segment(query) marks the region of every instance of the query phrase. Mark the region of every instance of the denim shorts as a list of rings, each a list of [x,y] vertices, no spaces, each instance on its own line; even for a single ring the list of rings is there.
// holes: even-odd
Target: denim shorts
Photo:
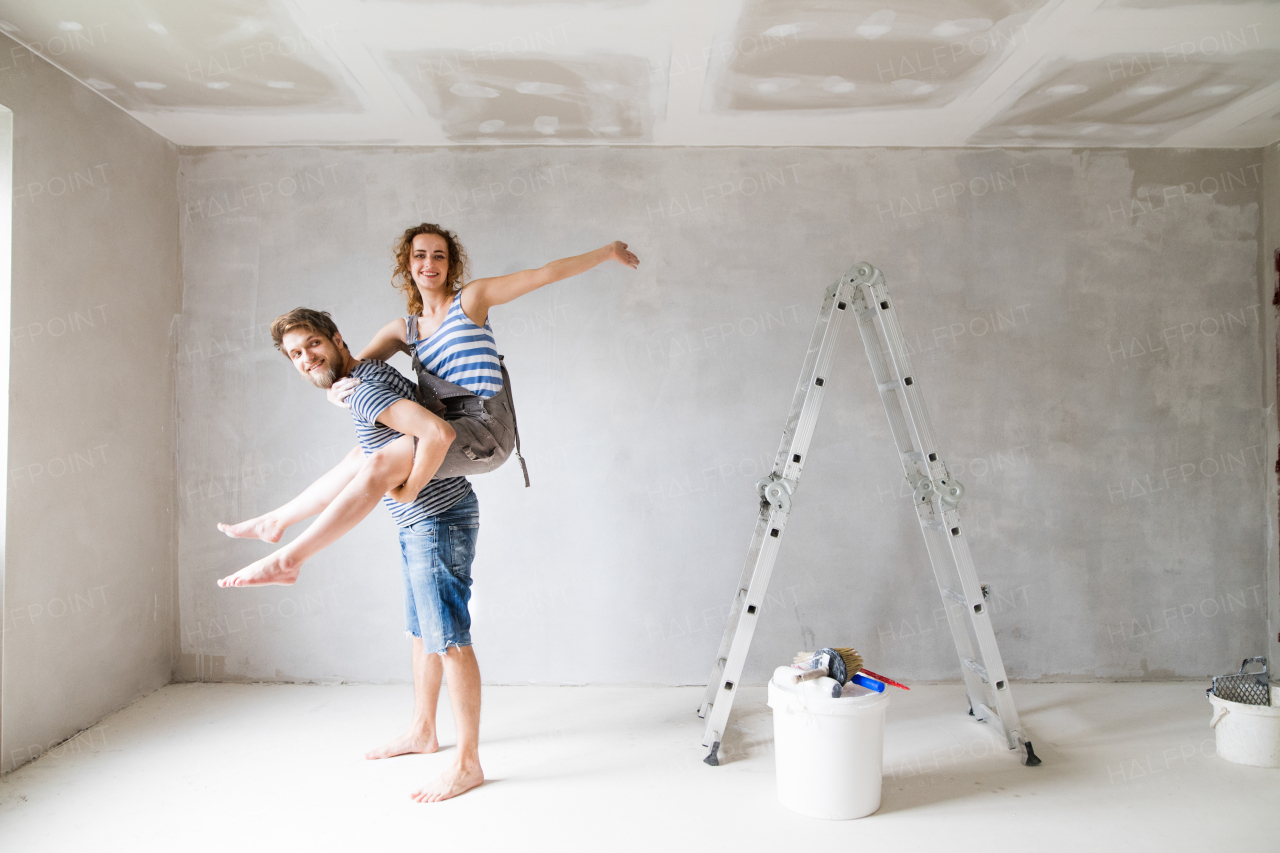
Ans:
[[[405,592],[406,630],[413,636],[422,639],[424,651],[444,654],[450,646],[471,646],[468,603],[470,598],[471,570],[479,528],[479,503],[474,491],[442,513],[401,528],[399,534]]]

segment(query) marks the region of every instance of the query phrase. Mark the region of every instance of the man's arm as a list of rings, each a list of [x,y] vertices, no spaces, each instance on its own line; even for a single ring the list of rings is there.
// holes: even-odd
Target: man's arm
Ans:
[[[256,518],[234,525],[218,524],[218,529],[234,538],[256,538],[271,542],[277,542],[284,531],[291,525],[322,512],[355,477],[364,463],[365,457],[358,444],[333,468],[321,476],[299,495],[280,507]]]
[[[411,502],[436,473],[456,435],[452,426],[414,401],[401,399],[384,409],[376,418],[378,422],[405,435],[415,436],[418,440],[411,473],[402,486],[389,492],[394,499],[401,502]]]

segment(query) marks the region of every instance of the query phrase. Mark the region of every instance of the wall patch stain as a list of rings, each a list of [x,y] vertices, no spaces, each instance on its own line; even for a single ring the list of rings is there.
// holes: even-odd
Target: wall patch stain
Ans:
[[[173,673],[173,680],[180,683],[201,682],[219,682],[227,680],[226,675],[226,657],[221,655],[206,655],[185,653],[180,655]]]

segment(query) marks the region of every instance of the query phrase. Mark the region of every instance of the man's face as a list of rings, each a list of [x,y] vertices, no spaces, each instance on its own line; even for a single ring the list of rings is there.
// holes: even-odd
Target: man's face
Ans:
[[[336,333],[332,341],[317,332],[305,329],[296,329],[282,335],[282,349],[301,374],[317,387],[327,390],[343,374],[345,366],[341,335]]]

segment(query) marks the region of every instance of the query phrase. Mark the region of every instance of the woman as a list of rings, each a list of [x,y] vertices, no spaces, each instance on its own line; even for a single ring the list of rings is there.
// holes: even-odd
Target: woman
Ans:
[[[422,405],[448,421],[458,434],[433,476],[439,478],[485,473],[500,467],[514,448],[524,470],[509,383],[487,316],[489,307],[507,302],[548,283],[577,274],[601,262],[601,254],[633,267],[639,262],[621,241],[584,256],[556,261],[539,270],[477,281],[462,287],[468,257],[453,233],[430,223],[408,229],[396,243],[393,284],[405,294],[409,316],[390,322],[359,355],[360,360],[387,360],[398,351],[410,354],[419,383]],[[430,453],[419,451],[409,480],[398,490],[400,494],[415,495],[432,461]],[[329,400],[341,406],[360,380],[343,378],[330,389]]]

